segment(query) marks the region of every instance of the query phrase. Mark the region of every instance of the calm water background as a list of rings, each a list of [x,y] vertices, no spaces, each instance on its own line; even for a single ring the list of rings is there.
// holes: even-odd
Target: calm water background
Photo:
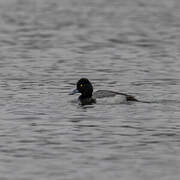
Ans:
[[[30,180],[34,179],[43,180],[110,180],[150,180],[154,179],[163,180],[179,180],[180,176],[180,67],[180,0],[174,0],[56,0],[0,0],[0,180]],[[88,77],[93,83],[96,89],[109,89],[129,93],[142,100],[157,101],[156,103],[148,104],[137,103],[129,104],[98,104],[84,108],[71,101],[78,97],[68,96],[79,77]]]

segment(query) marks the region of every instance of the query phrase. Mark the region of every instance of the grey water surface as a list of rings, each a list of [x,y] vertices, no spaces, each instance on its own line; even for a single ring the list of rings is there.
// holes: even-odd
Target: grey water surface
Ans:
[[[175,0],[0,0],[0,180],[113,180],[180,180],[180,175],[180,0]],[[103,103],[82,107],[73,101],[78,97],[67,95],[75,86],[76,81],[82,77],[87,77],[92,81],[95,90],[106,89],[130,94],[141,100],[150,101],[154,103],[137,103],[123,104]]]

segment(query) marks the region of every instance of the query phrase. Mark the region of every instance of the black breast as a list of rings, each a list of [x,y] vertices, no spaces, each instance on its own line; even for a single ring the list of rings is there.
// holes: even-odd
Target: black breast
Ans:
[[[81,96],[80,95],[79,100],[81,105],[90,105],[96,103],[96,100],[91,97],[89,98],[84,98]]]

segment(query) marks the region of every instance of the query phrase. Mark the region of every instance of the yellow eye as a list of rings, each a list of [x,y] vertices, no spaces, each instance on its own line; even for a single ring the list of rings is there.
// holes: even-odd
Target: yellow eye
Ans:
[[[83,84],[80,84],[80,87],[83,87]]]

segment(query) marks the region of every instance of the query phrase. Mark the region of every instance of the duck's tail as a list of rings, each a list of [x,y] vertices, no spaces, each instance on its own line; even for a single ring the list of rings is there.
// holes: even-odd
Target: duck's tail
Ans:
[[[137,100],[134,96],[130,95],[128,95],[126,97],[128,102],[129,101],[134,101],[139,102],[139,100]]]
[[[153,103],[149,101],[144,101],[136,99],[134,96],[130,95],[127,95],[129,96],[125,96],[127,97],[127,101],[131,101],[143,103]]]
[[[144,101],[136,99],[134,96],[128,94],[122,93],[118,93],[120,92],[116,93],[117,94],[126,96],[126,100],[129,101],[131,101],[143,103],[153,103],[149,101]]]

